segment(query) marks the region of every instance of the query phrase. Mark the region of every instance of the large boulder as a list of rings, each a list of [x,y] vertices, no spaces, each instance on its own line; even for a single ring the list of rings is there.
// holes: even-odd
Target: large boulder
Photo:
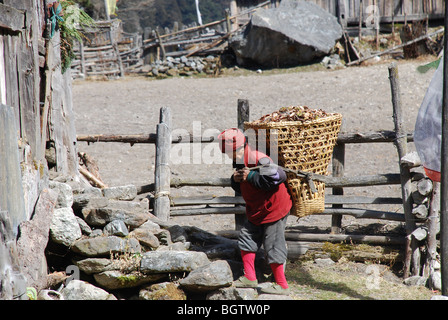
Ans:
[[[278,8],[259,10],[252,16],[251,21],[242,34],[236,36],[231,40],[230,45],[236,55],[239,64],[254,64],[266,67],[282,67],[295,66],[308,63],[328,55],[335,44],[342,36],[342,28],[335,17],[318,6],[311,2],[287,0],[283,0]]]

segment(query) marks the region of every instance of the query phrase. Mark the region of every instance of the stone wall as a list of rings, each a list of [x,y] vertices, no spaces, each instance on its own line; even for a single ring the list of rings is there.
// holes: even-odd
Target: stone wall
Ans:
[[[132,185],[100,189],[88,186],[65,177],[59,176],[50,182],[51,189],[58,194],[50,226],[50,238],[46,251],[49,266],[54,271],[49,275],[47,286],[39,291],[38,298],[47,300],[64,299],[68,300],[97,299],[183,300],[195,298],[204,299],[243,299],[248,300],[267,298],[262,295],[258,296],[257,289],[239,289],[232,287],[232,282],[242,274],[242,265],[236,241],[211,234],[195,227],[187,227],[160,220],[150,213],[150,203],[147,198],[138,198],[136,188]]]

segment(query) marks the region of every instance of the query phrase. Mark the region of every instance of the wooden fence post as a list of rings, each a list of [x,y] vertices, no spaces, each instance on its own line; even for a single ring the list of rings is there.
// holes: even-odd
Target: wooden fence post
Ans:
[[[345,146],[344,142],[339,144],[335,145],[333,153],[332,164],[332,173],[333,177],[340,177],[344,176],[345,152]],[[332,217],[331,234],[337,234],[341,233],[342,223],[342,214],[333,214]],[[344,192],[342,187],[332,187],[332,195],[343,195]],[[331,208],[343,208],[343,204],[333,204]]]
[[[161,37],[157,29],[156,31],[156,35],[159,42],[159,46],[162,54],[162,60],[165,61],[166,59],[166,53],[162,38]]]
[[[171,137],[171,113],[170,108],[166,107],[160,109],[160,120],[157,126],[156,151],[155,168],[155,184],[154,207],[154,215],[164,221],[168,221],[170,214],[170,181],[171,175],[169,163],[170,161]]]
[[[244,131],[244,122],[249,121],[249,116],[250,110],[249,105],[249,101],[245,99],[238,99],[238,104],[237,111],[238,115],[237,119],[238,128],[243,131]],[[240,230],[244,224],[246,220],[246,215],[236,214],[235,217],[235,228],[236,230]],[[235,191],[235,196],[240,196],[242,195],[236,192]],[[237,207],[241,205],[236,205]]]
[[[407,136],[404,127],[401,102],[400,90],[398,80],[398,68],[395,62],[389,66],[389,76],[391,88],[393,111],[393,115],[396,134],[395,144],[397,148],[398,153],[403,205],[405,218],[406,232],[406,243],[404,269],[404,278],[409,277],[411,270],[411,263],[413,264],[412,275],[418,275],[420,270],[420,251],[414,238],[411,234],[416,228],[415,220],[412,214],[411,183],[409,168],[401,163],[402,157],[407,154]]]

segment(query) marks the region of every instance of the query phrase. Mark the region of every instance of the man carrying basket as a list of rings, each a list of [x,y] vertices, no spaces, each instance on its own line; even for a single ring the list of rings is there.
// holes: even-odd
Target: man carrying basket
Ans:
[[[258,286],[254,265],[256,253],[263,243],[268,263],[272,270],[276,283],[269,287],[263,287],[260,292],[274,294],[289,294],[289,287],[284,272],[284,263],[286,262],[287,254],[285,235],[286,220],[292,206],[292,200],[285,183],[287,174],[278,166],[268,166],[273,163],[272,159],[262,152],[252,149],[247,142],[247,138],[241,130],[233,128],[221,133],[218,138],[221,151],[232,159],[236,170],[231,178],[232,189],[241,194],[246,204],[246,212],[247,220],[240,232],[238,243],[242,258],[244,269],[244,275],[234,282],[235,287],[254,288]],[[249,169],[258,166],[263,167],[255,170]]]

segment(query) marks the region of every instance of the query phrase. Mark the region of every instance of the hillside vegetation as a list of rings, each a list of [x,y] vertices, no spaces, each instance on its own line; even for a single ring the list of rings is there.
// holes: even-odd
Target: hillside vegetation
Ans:
[[[148,27],[153,28],[157,27],[162,28],[168,27],[172,28],[173,22],[177,21],[181,25],[188,25],[197,21],[195,0],[118,0],[117,5],[117,17],[123,21],[123,27],[126,32],[136,32],[143,33],[143,30]],[[199,0],[199,4],[203,24],[224,18],[224,10],[229,7],[230,0]],[[105,19],[104,0],[75,0],[95,19]]]

